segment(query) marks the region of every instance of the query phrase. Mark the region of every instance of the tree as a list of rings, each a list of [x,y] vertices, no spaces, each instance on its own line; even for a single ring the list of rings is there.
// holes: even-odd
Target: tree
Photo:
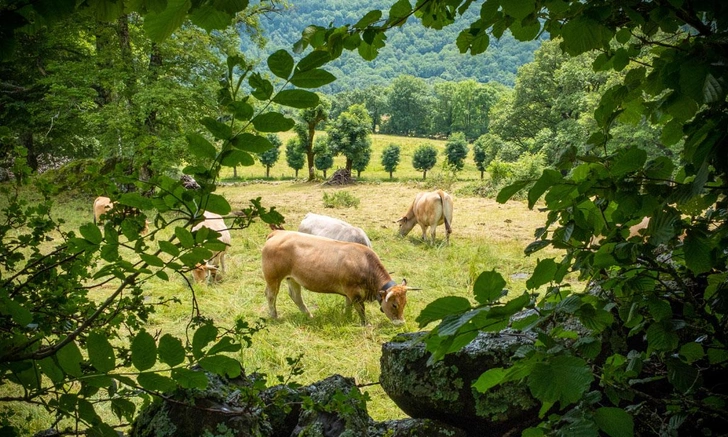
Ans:
[[[326,178],[327,176],[327,170],[333,166],[333,157],[328,147],[328,139],[326,138],[318,137],[314,148],[315,156],[315,161],[314,161],[316,169],[323,172],[323,177]]]
[[[298,139],[292,138],[287,142],[286,147],[286,161],[289,167],[295,170],[295,178],[298,178],[298,171],[304,167],[306,156],[302,148]]]
[[[374,85],[363,89],[358,89],[342,92],[337,94],[333,97],[331,113],[331,118],[336,119],[341,113],[345,111],[351,106],[355,104],[364,104],[372,120],[371,132],[377,132],[382,122],[382,117],[386,112],[387,101],[389,93],[392,89],[379,85]]]
[[[357,178],[360,178],[361,172],[365,170],[369,163],[371,158],[371,147],[363,149],[359,154],[358,153],[352,161],[352,169],[357,170]]]
[[[433,168],[436,163],[437,157],[437,150],[431,144],[423,144],[416,149],[413,155],[413,166],[415,169],[423,172],[423,180],[426,179],[426,175],[427,171]]]
[[[480,136],[473,144],[473,158],[477,168],[480,172],[481,181],[484,177],[484,173],[489,163],[486,148],[482,139],[484,139],[484,136]]]
[[[424,80],[407,75],[403,75],[396,78],[391,85],[392,90],[389,94],[388,107],[390,117],[386,125],[385,132],[403,135],[422,135],[431,131],[431,125],[432,113],[435,106],[432,91]]]
[[[282,146],[282,142],[277,134],[270,134],[265,137],[269,140],[273,147],[272,147],[264,152],[258,154],[260,161],[266,168],[266,178],[270,177],[269,171],[272,166],[278,161],[280,152],[280,147]]]
[[[385,170],[389,172],[390,176],[390,181],[393,177],[393,173],[396,169],[400,161],[400,146],[396,144],[390,144],[383,150],[381,158],[381,162]]]
[[[328,120],[331,104],[329,100],[320,96],[319,104],[315,107],[302,109],[299,114],[302,121],[295,126],[295,131],[300,139],[300,143],[305,153],[308,165],[309,175],[308,180],[311,181],[315,179],[314,167],[315,165],[314,160],[315,156],[314,145],[314,139],[316,128],[322,123]]]
[[[329,128],[328,133],[328,140],[329,148],[333,155],[344,155],[346,158],[346,169],[351,171],[355,160],[361,165],[363,162],[365,167],[369,160],[366,156],[371,154],[371,120],[365,107],[360,104],[355,104],[346,111],[341,114],[337,118]]]
[[[446,160],[447,165],[456,171],[462,170],[468,151],[468,145],[463,132],[454,132],[448,139],[445,150]]]

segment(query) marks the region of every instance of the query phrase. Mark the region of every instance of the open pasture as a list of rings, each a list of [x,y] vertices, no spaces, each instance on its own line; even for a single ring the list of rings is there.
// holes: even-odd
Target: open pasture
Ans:
[[[372,240],[373,248],[397,282],[406,277],[410,286],[421,287],[422,291],[410,291],[405,312],[406,324],[394,327],[374,302],[366,305],[367,326],[361,327],[355,312],[349,318],[344,315],[344,298],[337,295],[326,295],[304,291],[303,296],[313,314],[311,320],[302,314],[288,296],[285,284],[281,286],[277,306],[280,319],[267,322],[265,329],[254,336],[252,347],[243,350],[240,358],[247,372],[260,371],[269,374],[271,384],[276,374],[288,378],[290,370],[286,358],[302,355],[304,373],[292,380],[303,383],[310,383],[334,373],[354,377],[360,385],[378,382],[381,344],[400,332],[419,330],[415,318],[427,304],[440,297],[451,295],[470,296],[474,278],[482,271],[496,269],[506,278],[512,296],[524,290],[523,273],[530,272],[536,260],[523,256],[523,249],[532,239],[533,229],[544,223],[544,214],[527,209],[524,202],[511,202],[501,205],[490,199],[456,196],[451,241],[449,247],[443,244],[444,226],[439,226],[437,244],[431,245],[421,242],[419,225],[405,238],[398,237],[396,219],[403,215],[417,192],[425,190],[416,183],[366,184],[337,188],[310,183],[274,182],[220,187],[220,191],[235,208],[244,207],[251,198],[261,197],[265,206],[273,206],[286,217],[285,229],[295,230],[305,214],[311,212],[338,217],[364,229]],[[270,230],[261,222],[245,230],[232,231],[233,244],[226,257],[228,273],[221,284],[195,286],[197,300],[203,313],[212,317],[222,326],[231,325],[237,317],[252,323],[268,316],[260,264],[262,247]],[[153,286],[150,292],[154,297],[175,295],[182,298],[182,304],[160,310],[154,319],[155,329],[181,334],[190,312],[190,295],[182,279]],[[373,400],[369,405],[370,413],[379,420],[404,416],[376,384],[365,388]],[[343,189],[361,200],[359,208],[325,209],[322,200],[324,192],[332,193]]]
[[[172,274],[169,281],[154,279],[147,283],[145,292],[151,302],[176,297],[182,302],[158,307],[148,328],[150,333],[169,333],[183,338],[192,313],[193,296],[203,315],[212,318],[220,327],[232,327],[239,318],[253,325],[262,320],[266,327],[254,335],[252,346],[244,349],[237,355],[247,373],[262,372],[268,375],[269,385],[277,384],[279,379],[307,384],[335,373],[354,378],[370,396],[369,413],[377,420],[406,417],[384,393],[378,383],[381,345],[399,333],[420,330],[415,319],[425,306],[438,298],[451,295],[472,296],[472,282],[480,272],[495,269],[507,280],[510,297],[521,293],[537,259],[524,256],[523,248],[533,240],[533,230],[544,223],[545,215],[535,210],[528,210],[524,201],[512,201],[502,205],[491,199],[456,195],[457,183],[453,186],[454,212],[450,245],[444,245],[444,226],[438,226],[436,244],[423,243],[419,225],[405,238],[398,237],[396,220],[404,214],[418,192],[430,190],[419,181],[366,183],[343,187],[335,187],[292,181],[253,182],[222,185],[218,190],[235,209],[247,207],[249,199],[261,197],[263,206],[274,207],[285,216],[285,229],[295,230],[305,214],[311,212],[338,217],[366,231],[377,254],[396,282],[406,278],[409,285],[423,289],[408,292],[408,302],[404,312],[406,323],[395,327],[373,302],[365,304],[368,326],[361,326],[355,311],[348,318],[344,312],[344,298],[337,295],[324,295],[304,290],[303,297],[314,316],[310,319],[300,312],[288,296],[287,287],[283,283],[278,298],[279,320],[267,320],[268,312],[261,269],[261,249],[271,229],[259,221],[246,230],[232,230],[232,245],[226,255],[227,272],[220,284],[194,285],[194,296],[186,280],[193,281],[189,273],[186,279]],[[71,230],[91,221],[91,197],[63,195],[58,201],[55,214],[63,217]],[[361,201],[357,208],[324,208],[323,193],[333,194],[344,190]],[[288,359],[300,357],[302,375],[293,375]],[[94,292],[102,300],[111,289],[103,288]],[[168,238],[171,230],[164,229],[155,238]]]

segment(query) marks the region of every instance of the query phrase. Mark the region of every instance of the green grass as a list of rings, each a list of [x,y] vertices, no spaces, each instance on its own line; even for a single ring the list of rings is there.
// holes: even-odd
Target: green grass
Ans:
[[[272,385],[277,374],[287,378],[290,372],[285,358],[302,355],[304,374],[294,379],[306,385],[332,374],[354,377],[359,385],[378,382],[381,345],[400,332],[420,330],[415,319],[425,306],[438,298],[451,295],[470,297],[472,284],[479,272],[495,269],[504,275],[512,297],[523,292],[526,279],[513,279],[512,275],[531,271],[537,259],[523,256],[523,248],[532,240],[533,230],[545,221],[545,214],[527,209],[525,203],[515,201],[501,205],[490,199],[454,195],[453,231],[449,245],[443,244],[444,227],[438,228],[437,241],[433,246],[421,241],[418,226],[406,238],[398,237],[396,220],[405,213],[416,193],[426,189],[419,181],[368,183],[341,188],[291,181],[270,181],[220,187],[218,192],[226,197],[234,209],[246,207],[248,199],[262,197],[264,207],[275,206],[286,218],[285,228],[295,230],[305,214],[311,212],[338,217],[364,229],[372,240],[373,248],[396,281],[406,278],[409,284],[423,290],[409,292],[405,325],[394,327],[373,302],[366,305],[366,315],[369,325],[362,327],[355,313],[348,317],[344,314],[344,299],[336,295],[325,295],[304,291],[304,299],[313,313],[310,319],[298,311],[283,286],[278,298],[279,320],[267,321],[265,329],[255,335],[252,346],[237,355],[248,373],[256,371],[269,374]],[[207,286],[195,285],[194,292],[201,311],[222,326],[231,326],[239,317],[252,324],[268,316],[261,267],[261,249],[271,229],[257,222],[251,228],[231,232],[233,244],[226,257],[228,270],[221,284]],[[184,336],[184,330],[192,311],[192,294],[182,277],[172,276],[169,282],[158,280],[149,284],[146,291],[151,299],[178,297],[182,303],[159,307],[148,331]],[[91,199],[68,195],[59,200],[55,214],[66,219],[69,229],[91,221]],[[371,395],[368,411],[377,420],[407,417],[386,396],[377,384],[362,389]],[[324,208],[324,192],[333,195],[344,190],[360,200],[359,208]],[[171,232],[164,229],[158,239]],[[452,188],[456,189],[464,182],[456,182]],[[109,291],[97,290],[100,297]]]

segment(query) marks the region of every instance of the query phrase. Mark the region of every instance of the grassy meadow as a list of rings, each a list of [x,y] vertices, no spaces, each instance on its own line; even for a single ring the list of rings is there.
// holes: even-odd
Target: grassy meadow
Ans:
[[[480,272],[495,269],[507,280],[510,297],[520,295],[537,259],[523,255],[523,250],[533,239],[534,229],[544,224],[545,214],[527,208],[523,200],[499,204],[492,199],[467,195],[461,188],[474,184],[481,177],[472,163],[471,153],[465,170],[455,180],[442,169],[443,153],[439,155],[437,164],[423,183],[420,173],[411,167],[412,152],[423,140],[375,135],[371,165],[357,184],[343,187],[324,185],[321,180],[305,183],[303,174],[294,180],[283,155],[270,174],[278,179],[264,179],[265,169],[262,165],[238,169],[240,180],[232,180],[225,174],[218,190],[235,209],[246,207],[250,199],[261,197],[263,206],[274,207],[285,216],[285,228],[295,230],[305,214],[311,212],[333,216],[363,228],[372,240],[373,248],[398,283],[405,277],[409,285],[423,289],[409,292],[404,325],[394,327],[374,302],[366,305],[367,326],[361,326],[355,312],[348,318],[344,313],[344,297],[304,291],[304,299],[314,315],[309,319],[297,309],[283,284],[278,297],[279,320],[266,320],[268,312],[261,269],[261,250],[270,229],[262,223],[254,223],[249,229],[232,231],[232,244],[226,256],[227,271],[221,283],[210,285],[195,285],[192,291],[184,277],[172,275],[169,281],[154,279],[147,284],[146,292],[150,300],[177,297],[182,302],[159,307],[152,317],[148,332],[184,337],[195,299],[203,315],[213,318],[218,326],[232,327],[238,318],[253,324],[263,321],[265,328],[254,335],[252,347],[243,349],[237,356],[247,373],[266,372],[270,385],[276,384],[278,375],[288,380],[292,374],[287,359],[302,356],[303,374],[290,379],[304,385],[335,374],[353,377],[370,396],[369,412],[377,421],[406,417],[384,393],[378,383],[381,345],[399,333],[421,330],[415,320],[422,309],[432,301],[445,296],[472,296],[472,283]],[[396,220],[405,213],[417,192],[444,188],[454,196],[453,232],[448,246],[444,244],[444,226],[438,227],[436,244],[423,243],[418,225],[406,238],[398,237]],[[64,219],[69,230],[92,221],[91,207],[94,197],[67,193],[58,199],[54,215]],[[380,163],[381,150],[391,142],[402,145],[401,165],[392,182]],[[359,207],[325,208],[323,197],[345,193],[359,200]],[[29,426],[40,430],[42,413],[28,409],[27,414],[37,417]],[[101,299],[110,293],[111,285],[93,292]],[[171,230],[164,229],[155,237],[161,239],[170,237]],[[444,149],[445,141],[428,141],[440,150]],[[538,257],[555,255],[542,251]],[[116,423],[110,412],[107,421]]]
[[[378,134],[373,134],[371,138],[372,142],[372,153],[370,161],[366,169],[361,174],[359,181],[389,181],[389,172],[385,171],[381,163],[382,150],[390,144],[400,145],[400,162],[397,168],[393,173],[392,181],[406,181],[414,179],[422,179],[422,172],[414,169],[412,165],[412,160],[414,152],[418,146],[427,143],[433,146],[438,152],[436,165],[427,174],[427,179],[446,173],[444,169],[446,140],[428,139]],[[296,172],[288,166],[285,157],[285,143],[296,134],[289,132],[284,132],[278,134],[283,143],[278,160],[270,170],[270,179],[282,180],[293,179]],[[265,167],[259,161],[254,166],[237,169],[238,180],[254,180],[265,179],[266,172]],[[458,175],[458,179],[463,181],[480,179],[480,173],[477,169],[473,160],[472,146],[465,161],[465,167]],[[327,170],[327,176],[331,176],[336,169],[345,167],[345,157],[337,156],[331,169]],[[226,169],[221,175],[224,180],[233,181],[233,169]],[[305,167],[298,172],[298,178],[308,178],[308,173]],[[315,137],[326,136],[326,132],[317,132]],[[323,177],[323,172],[316,170],[317,177]],[[353,171],[353,177],[357,173]]]

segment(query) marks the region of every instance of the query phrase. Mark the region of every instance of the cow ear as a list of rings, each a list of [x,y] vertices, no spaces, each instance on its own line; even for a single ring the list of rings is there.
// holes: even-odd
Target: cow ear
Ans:
[[[407,281],[406,278],[403,278],[402,284],[400,285],[405,286],[407,285]]]
[[[402,217],[395,221],[395,223],[400,223],[400,224],[405,222],[407,221],[407,217],[406,216],[402,216]]]

